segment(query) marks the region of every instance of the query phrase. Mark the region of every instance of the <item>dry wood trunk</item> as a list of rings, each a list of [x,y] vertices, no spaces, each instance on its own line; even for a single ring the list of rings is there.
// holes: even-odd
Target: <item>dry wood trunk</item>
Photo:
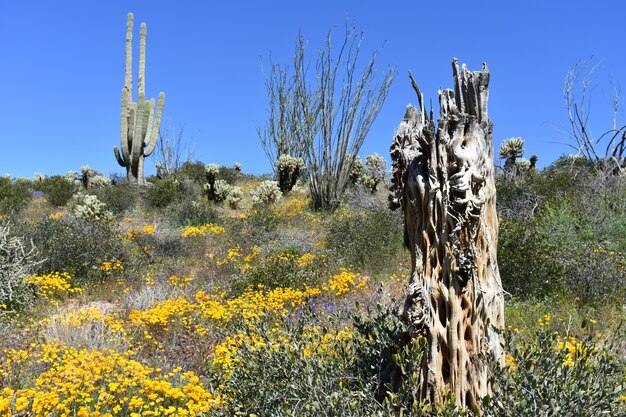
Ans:
[[[412,271],[404,312],[412,337],[426,337],[427,343],[420,374],[420,396],[429,401],[441,400],[445,391],[455,394],[457,404],[475,410],[480,399],[490,392],[486,365],[480,356],[486,352],[502,360],[499,335],[493,329],[503,327],[503,293],[496,257],[498,229],[494,175],[492,127],[487,111],[489,73],[485,64],[482,71],[472,72],[458,66],[455,59],[453,65],[455,89],[439,90],[440,115],[435,128],[432,111],[426,115],[422,96],[412,77],[413,86],[418,95],[419,108],[408,105],[405,117],[396,130],[391,148],[393,175],[390,200],[392,208],[402,207],[405,217],[405,243],[411,249]]]

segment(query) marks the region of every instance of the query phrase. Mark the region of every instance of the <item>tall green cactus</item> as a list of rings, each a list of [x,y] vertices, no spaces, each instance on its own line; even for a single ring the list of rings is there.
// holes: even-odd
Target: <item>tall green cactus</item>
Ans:
[[[114,146],[114,153],[119,165],[127,169],[127,177],[129,181],[140,185],[144,185],[144,158],[150,155],[156,146],[165,98],[165,94],[160,91],[157,105],[156,118],[154,118],[155,99],[146,100],[145,93],[145,54],[146,24],[142,22],[140,30],[140,49],[138,83],[138,102],[132,102],[132,46],[133,14],[129,12],[127,21],[125,73],[125,81],[122,91],[121,114],[121,154],[119,148]]]

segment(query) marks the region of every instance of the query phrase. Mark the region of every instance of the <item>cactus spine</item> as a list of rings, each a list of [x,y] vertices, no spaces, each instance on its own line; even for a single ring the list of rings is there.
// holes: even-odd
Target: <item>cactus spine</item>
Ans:
[[[155,99],[146,100],[145,93],[145,54],[146,24],[142,22],[140,30],[140,44],[139,71],[137,83],[138,91],[137,103],[132,101],[132,46],[133,14],[129,12],[127,22],[125,64],[125,79],[122,91],[121,112],[121,153],[119,148],[114,146],[114,154],[120,166],[125,167],[129,182],[144,185],[144,158],[150,155],[156,146],[165,98],[165,94],[160,91],[157,105],[156,118],[154,114]]]

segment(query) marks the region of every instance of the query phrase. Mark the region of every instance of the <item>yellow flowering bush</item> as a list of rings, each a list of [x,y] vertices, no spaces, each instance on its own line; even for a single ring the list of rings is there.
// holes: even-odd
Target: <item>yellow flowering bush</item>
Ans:
[[[366,277],[352,271],[342,268],[340,273],[331,277],[328,282],[323,288],[337,296],[340,296],[354,290],[357,290],[365,287],[367,281]]]
[[[39,276],[32,276],[24,278],[27,282],[36,286],[38,295],[48,300],[59,300],[69,295],[78,294],[83,292],[83,288],[73,287],[71,282],[73,278],[66,272],[53,272],[48,274]]]
[[[48,214],[48,219],[53,220],[59,219],[60,218],[66,215],[66,213],[61,211],[59,212],[53,213],[49,215]]]
[[[169,372],[147,366],[133,359],[131,351],[122,353],[107,349],[99,350],[78,349],[53,342],[32,346],[28,349],[6,351],[0,367],[0,381],[4,387],[0,392],[0,415],[16,415],[20,413],[32,416],[165,416],[195,416],[201,413],[208,413],[211,409],[220,405],[220,397],[206,390],[198,377],[192,372],[184,372],[179,368]],[[14,378],[8,379],[17,372],[24,378],[20,383],[14,383]]]
[[[110,259],[112,260],[105,261],[101,264],[99,268],[100,270],[105,272],[116,271],[122,272],[124,271],[124,267],[122,262],[118,259]]]
[[[220,234],[224,232],[224,228],[220,226],[210,223],[199,226],[190,226],[186,227],[181,230],[181,237],[186,238],[200,236],[207,236],[208,233],[215,234]]]

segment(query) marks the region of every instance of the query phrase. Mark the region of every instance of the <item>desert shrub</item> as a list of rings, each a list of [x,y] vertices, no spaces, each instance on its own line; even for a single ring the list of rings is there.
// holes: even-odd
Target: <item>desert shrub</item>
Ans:
[[[165,217],[167,221],[175,226],[198,226],[209,223],[214,223],[218,217],[217,213],[213,207],[204,199],[200,200],[183,199],[169,206],[165,212]]]
[[[527,416],[575,416],[580,417],[605,415],[624,416],[624,400],[620,397],[624,391],[624,372],[626,361],[619,353],[623,346],[623,335],[618,335],[610,342],[603,342],[598,337],[588,336],[579,340],[550,330],[548,316],[542,325],[534,332],[527,335],[512,331],[504,332],[504,349],[507,353],[506,366],[492,361],[491,365],[496,392],[483,400],[483,415],[490,417]]]
[[[241,169],[237,170],[236,165],[233,168],[222,166],[219,171],[216,178],[224,181],[229,184],[233,184],[241,178],[242,178]]]
[[[133,238],[133,242],[142,254],[147,256],[147,261],[151,262],[165,258],[175,258],[185,253],[188,249],[188,243],[183,239],[178,231],[160,231],[157,233],[147,234],[142,232]]]
[[[125,259],[125,247],[120,237],[109,223],[91,221],[67,215],[56,219],[45,218],[26,229],[26,237],[31,239],[40,252],[40,256],[46,260],[37,266],[36,272],[45,274],[52,271],[67,272],[78,282],[83,283],[100,276],[98,269],[102,262],[111,259]]]
[[[566,268],[559,260],[556,248],[545,245],[543,237],[534,227],[519,219],[510,219],[502,218],[500,224],[498,246],[498,264],[503,286],[505,290],[516,296],[523,298],[553,295],[562,289],[566,272]]]
[[[144,194],[145,199],[149,206],[159,208],[165,208],[178,199],[179,193],[175,179],[171,177],[167,177],[147,184]]]
[[[352,212],[345,209],[339,209],[329,217],[326,227],[326,234],[327,248],[332,251],[346,264],[366,268],[379,272],[389,265],[392,258],[398,254],[402,247],[403,239],[403,224],[399,213],[393,212],[386,208],[371,209]]]
[[[234,280],[232,286],[236,293],[240,293],[249,288],[254,288],[260,285],[266,288],[297,288],[312,287],[316,285],[327,275],[328,271],[325,256],[305,251],[301,248],[296,246],[283,247],[279,246],[266,249],[255,247],[251,253],[243,259],[239,267],[239,277]]]
[[[268,206],[274,203],[279,200],[281,195],[281,191],[276,181],[265,180],[255,189],[251,191],[251,197],[254,205],[258,207],[263,206]]]
[[[5,215],[18,213],[28,205],[31,199],[31,193],[28,184],[21,182],[14,182],[10,179],[5,177],[0,177],[0,215],[5,214]]]
[[[107,208],[105,204],[98,200],[97,196],[83,193],[81,192],[73,196],[70,202],[70,209],[76,218],[92,221],[107,222],[112,220],[113,216],[111,212],[107,210]]]
[[[234,247],[239,245],[243,247],[256,246],[262,246],[273,240],[275,240],[278,234],[278,230],[281,220],[271,208],[261,207],[252,212],[244,218],[225,218],[224,222],[226,241],[229,246]]]
[[[36,248],[31,243],[27,244],[24,238],[11,235],[9,223],[0,224],[0,319],[4,311],[18,311],[32,304],[35,297],[35,293],[32,286],[24,279],[32,273],[40,262]]]
[[[67,205],[71,198],[78,191],[78,185],[73,179],[69,179],[63,176],[55,176],[46,178],[37,184],[37,188],[45,193],[46,193],[48,202],[53,205],[59,207]]]
[[[233,358],[236,365],[217,372],[214,384],[222,386],[227,400],[223,407],[215,411],[218,416],[246,415],[269,416],[317,416],[321,415],[352,416],[370,415],[377,408],[371,390],[371,381],[363,382],[355,378],[355,359],[352,348],[357,343],[366,343],[362,340],[356,342],[350,329],[335,330],[317,325],[311,315],[306,313],[294,317],[287,325],[273,331],[260,324],[246,331],[245,343],[239,343]]]
[[[185,162],[177,173],[176,176],[179,178],[187,178],[198,184],[203,184],[206,182],[205,177],[205,164],[199,160],[194,162]]]
[[[127,181],[124,181],[116,185],[111,185],[99,187],[90,190],[90,194],[96,195],[100,201],[101,201],[115,214],[120,214],[132,210],[136,204],[138,199],[138,189]]]
[[[275,169],[277,176],[279,188],[283,194],[287,194],[292,190],[296,183],[305,166],[304,161],[301,157],[294,157],[283,153],[275,162]]]

